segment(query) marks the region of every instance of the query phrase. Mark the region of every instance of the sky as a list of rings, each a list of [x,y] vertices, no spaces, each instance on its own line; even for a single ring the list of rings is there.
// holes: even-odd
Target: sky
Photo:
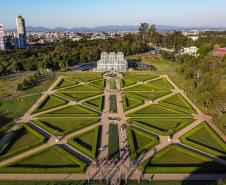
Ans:
[[[65,27],[69,28],[78,27],[94,27],[102,25],[137,25],[143,22],[148,22],[149,24],[183,26],[199,26],[226,27],[226,13],[225,9],[226,5],[226,0],[148,0],[0,0],[0,24],[4,24],[6,28],[16,28],[15,19],[18,15],[22,15],[26,21],[26,26],[42,26],[50,28],[59,27]]]

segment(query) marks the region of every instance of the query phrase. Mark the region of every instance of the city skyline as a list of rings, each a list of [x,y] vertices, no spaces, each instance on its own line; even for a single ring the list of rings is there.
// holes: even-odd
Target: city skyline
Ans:
[[[98,0],[79,0],[75,2],[68,0],[66,4],[60,0],[50,0],[46,1],[42,0],[36,2],[32,2],[27,0],[20,0],[10,3],[6,0],[2,0],[1,5],[3,15],[0,21],[4,24],[6,29],[15,28],[15,19],[19,14],[26,18],[26,26],[41,26],[50,28],[59,27],[64,27],[68,28],[77,27],[94,27],[104,25],[137,25],[141,22],[147,22],[151,24],[182,26],[203,27],[207,26],[214,27],[226,27],[226,13],[224,10],[226,3],[224,0],[218,0],[214,1],[210,0],[206,0],[205,3],[198,1],[192,0],[188,2],[182,2],[178,0],[175,0],[168,2],[161,0],[157,2],[150,0],[144,0],[140,1],[136,0],[125,0],[122,2],[118,0],[109,0],[105,2]]]

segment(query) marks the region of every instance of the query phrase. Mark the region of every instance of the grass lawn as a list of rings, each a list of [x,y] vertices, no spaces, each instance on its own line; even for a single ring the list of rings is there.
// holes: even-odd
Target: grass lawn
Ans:
[[[87,109],[83,107],[77,105],[73,105],[62,109],[57,110],[43,114],[42,114],[37,117],[99,117],[100,115],[101,114]]]
[[[83,105],[91,108],[97,111],[101,112],[103,110],[104,106],[104,98],[105,98],[104,96],[100,96],[100,97],[95,98],[87,101],[81,104],[83,104]]]
[[[56,92],[56,94],[62,97],[72,101],[78,101],[88,98],[98,95],[102,94],[102,92],[101,91],[93,92],[87,92],[79,91],[81,92],[77,91],[79,92],[69,91],[66,91],[62,92]]]
[[[75,137],[69,140],[68,143],[73,147],[92,158],[96,158],[97,154],[98,145],[99,141],[99,137],[100,127],[96,127],[95,129],[90,130]]]
[[[71,91],[101,91],[101,89],[93,86],[85,85],[74,85],[76,86],[72,86],[59,89],[58,92]]]
[[[149,150],[155,146],[158,142],[157,138],[146,132],[145,132],[133,127],[129,127],[127,130],[127,135],[130,148],[130,156],[133,161],[135,159],[144,152]]]
[[[43,100],[33,112],[33,113],[37,113],[48,110],[49,109],[55,108],[61,106],[65,105],[69,102],[65,101],[67,100],[61,99],[53,95],[48,95],[50,96],[47,96],[45,100]]]
[[[13,121],[17,118],[16,117],[24,115],[29,108],[36,102],[41,95],[42,94],[39,94],[35,95],[29,96],[22,98],[3,99],[0,100],[0,133],[1,131],[5,131],[8,129],[16,122]]]
[[[116,83],[114,79],[110,80],[110,89],[116,89]]]
[[[169,145],[169,146],[163,149],[152,157],[151,159],[144,162],[141,166],[144,167],[144,172],[147,173],[225,173],[226,171],[225,166],[222,165],[216,162],[211,159],[201,155],[197,153],[195,153],[182,147],[175,145]]]
[[[125,94],[132,97],[139,99],[146,100],[152,100],[152,101],[161,97],[169,94],[170,93],[172,92],[168,91],[149,91],[135,92],[137,91],[129,92],[125,91]]]
[[[181,141],[186,144],[188,145],[204,151],[211,154],[215,155],[219,157],[226,158],[226,144],[206,123],[203,123],[201,124],[189,132],[182,136]]]
[[[161,104],[177,109],[192,113],[195,113],[194,109],[192,107],[180,94],[177,94],[161,101]]]
[[[116,124],[109,124],[109,129],[108,144],[109,142],[108,155],[109,159],[111,159],[118,160],[120,157],[119,139],[119,136],[118,125]]]
[[[125,112],[138,106],[143,104],[144,102],[145,101],[141,100],[128,96],[123,96],[123,106],[124,112]]]
[[[3,159],[7,158],[25,151],[25,150],[30,149],[36,146],[41,144],[45,141],[45,137],[41,135],[41,134],[34,130],[30,127],[26,125],[24,125],[24,126],[17,130],[8,141],[8,143],[7,141],[0,150],[0,160]]]
[[[51,147],[42,151],[25,158],[17,161],[11,164],[6,167],[0,167],[0,172],[13,173],[63,173],[67,172],[74,173],[80,173],[84,171],[87,165],[82,161],[77,158],[73,155],[69,153],[59,146],[55,146]]]
[[[10,77],[6,79],[0,79],[0,134],[5,131],[9,129],[12,125],[13,124],[16,117],[24,115],[24,114],[35,102],[41,95],[41,92],[47,89],[53,83],[54,79],[54,75],[51,74],[47,75],[43,75],[35,85],[34,87],[18,92],[16,91],[17,85],[18,83],[22,83],[23,80],[32,74],[31,72],[26,72],[20,76]]]
[[[194,121],[191,117],[191,119],[160,119],[162,118],[157,119],[151,118],[147,118],[149,119],[131,119],[130,121],[132,124],[133,125],[140,127],[147,130],[158,134],[161,135],[166,136],[164,135],[169,135],[169,130],[174,130],[172,131],[176,132],[180,130],[186,126]]]
[[[191,115],[187,113],[181,112],[180,111],[165,107],[164,107],[160,105],[153,104],[148,106],[136,111],[137,112],[129,113],[128,116],[131,117],[191,117]]]
[[[125,88],[124,87],[124,91],[130,92],[132,91],[136,92],[140,92],[143,91],[141,92],[154,91],[152,92],[157,91],[162,91],[163,89],[161,87],[153,86],[146,84],[138,84],[136,85],[131,87]],[[167,91],[168,91],[168,89],[164,89]]]
[[[161,79],[158,79],[148,82],[148,85],[152,86],[156,88],[158,88],[164,90],[168,90],[173,89],[173,86],[169,83],[167,79],[163,78],[159,78]]]
[[[101,89],[103,90],[105,87],[105,80],[101,79],[102,80],[99,80],[89,83],[89,87],[90,86]]]
[[[101,120],[97,119],[89,119],[67,118],[51,118],[47,119],[36,119],[31,121],[43,128],[49,132],[55,135],[64,136],[70,133],[81,129],[95,124],[99,122]],[[57,133],[56,131],[57,129]]]
[[[109,104],[110,108],[109,106],[109,112],[113,113],[117,113],[117,104],[116,95],[111,95],[110,97]]]
[[[59,82],[55,88],[56,89],[58,89],[70,86],[75,85],[79,84],[78,83],[77,81],[73,81],[65,79],[62,79],[60,82],[60,84]]]

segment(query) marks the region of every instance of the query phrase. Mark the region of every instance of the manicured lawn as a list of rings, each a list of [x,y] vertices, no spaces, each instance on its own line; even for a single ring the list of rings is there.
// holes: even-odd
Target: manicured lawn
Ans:
[[[63,91],[65,92],[57,92],[56,94],[69,100],[76,101],[74,100],[78,101],[88,98],[98,95],[102,94],[102,92],[101,91],[93,92],[85,92],[79,91],[81,92],[77,91],[79,92],[70,91],[72,92],[68,91]]]
[[[104,89],[105,87],[105,80],[101,79],[102,80],[98,80],[88,84],[90,85],[88,86],[96,87],[94,88]]]
[[[110,100],[109,104],[110,108],[109,106],[109,112],[113,113],[117,113],[117,104],[116,95],[111,95],[110,98],[109,102]]]
[[[67,100],[61,99],[53,95],[49,95],[51,96],[47,96],[46,99],[43,100],[33,112],[34,113],[36,113],[48,110],[49,109],[55,108],[61,106],[65,105],[69,102],[65,101]]]
[[[78,82],[65,79],[63,79],[56,85],[55,89],[58,89],[70,86],[75,85],[79,84],[78,83]]]
[[[0,119],[0,132],[6,130],[16,122],[13,121],[17,118],[16,117],[24,115],[29,108],[34,104],[41,95],[42,94],[36,94],[38,95],[27,96],[29,97],[20,98],[4,99],[0,100],[0,110],[1,114]]]
[[[173,86],[168,82],[166,78],[162,78],[158,79],[148,82],[148,85],[152,86],[156,88],[159,88],[163,90],[163,89],[168,90],[173,89]]]
[[[125,91],[125,94],[129,96],[144,100],[154,100],[166,95],[167,95],[172,92],[169,91],[145,91],[139,92],[133,91],[135,92],[131,91],[129,92]]]
[[[226,145],[222,139],[205,123],[203,123],[201,124],[189,132],[182,136],[181,141],[186,144],[188,145],[204,151],[211,154],[215,155],[219,157],[226,158]]]
[[[57,110],[43,114],[42,114],[37,117],[99,117],[100,115],[101,114],[87,109],[83,107],[77,105],[73,105],[62,109]]]
[[[93,109],[100,112],[103,110],[104,106],[104,96],[100,96],[100,97],[95,98],[87,101],[82,104]]]
[[[180,94],[177,94],[161,101],[161,104],[167,106],[177,109],[188,112],[193,113],[195,113],[194,109],[192,107]]]
[[[110,89],[116,89],[116,84],[115,80],[110,80]]]
[[[136,111],[137,112],[129,113],[128,116],[131,117],[191,117],[191,115],[187,113],[181,112],[177,110],[172,109],[159,105],[153,104],[148,106]]]
[[[160,91],[164,90],[160,87],[153,86],[145,84],[137,84],[137,85],[130,87],[124,89],[124,91],[131,92],[131,91],[135,92],[139,92],[143,91],[141,92],[154,91]],[[168,91],[168,89],[164,89],[167,91]]]
[[[62,88],[58,91],[60,92],[65,91],[101,91],[101,89],[93,86],[85,85],[76,85],[75,86],[65,87],[67,88]]]
[[[84,171],[87,165],[73,155],[69,153],[59,146],[55,146],[51,147],[42,151],[25,158],[11,164],[6,167],[0,167],[0,172],[13,173],[63,173],[67,172],[76,173],[80,173]]]
[[[159,152],[152,158],[148,160],[141,165],[143,167],[145,166],[144,170],[146,174],[147,173],[199,173],[225,173],[226,171],[225,166],[222,165],[216,162],[211,159],[201,155],[197,153],[195,153],[182,147],[175,145],[169,145],[169,146],[163,149]]]
[[[81,134],[69,140],[68,143],[73,147],[92,158],[96,158],[97,156],[97,152],[99,140],[99,135],[100,129],[101,128],[97,127],[96,128]]]
[[[144,101],[128,96],[123,96],[123,108],[125,112],[138,106],[143,104],[144,102]]]
[[[144,152],[149,150],[155,146],[158,142],[157,138],[146,132],[145,132],[133,127],[129,127],[127,130],[127,135],[129,143],[130,149],[130,156],[133,161],[135,159]]]
[[[162,135],[169,135],[169,130],[174,130],[172,131],[176,132],[180,130],[186,126],[194,121],[191,117],[191,119],[173,119],[175,118],[167,119],[162,118],[164,119],[159,118],[157,119],[152,118],[149,118],[145,119],[131,119],[130,121],[132,124],[133,125],[137,126],[152,132]]]
[[[68,118],[51,118],[47,119],[36,119],[31,121],[43,128],[49,132],[55,135],[64,136],[70,133],[81,129],[92,125],[97,123],[101,120],[97,119],[90,119]],[[57,133],[56,131],[57,129]]]
[[[3,159],[7,158],[25,151],[41,144],[45,141],[45,137],[41,135],[41,134],[34,130],[30,127],[26,125],[24,125],[24,126],[17,130],[8,141],[8,143],[7,141],[0,150],[0,160]]]
[[[119,139],[119,134],[118,125],[116,124],[109,124],[109,129],[108,144],[109,142],[108,155],[109,159],[111,159],[118,160],[120,157]]]

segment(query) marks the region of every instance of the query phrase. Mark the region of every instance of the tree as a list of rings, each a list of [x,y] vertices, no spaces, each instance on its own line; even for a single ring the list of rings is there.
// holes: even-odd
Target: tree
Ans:
[[[17,86],[17,91],[22,91],[23,89],[23,85],[19,83]]]

